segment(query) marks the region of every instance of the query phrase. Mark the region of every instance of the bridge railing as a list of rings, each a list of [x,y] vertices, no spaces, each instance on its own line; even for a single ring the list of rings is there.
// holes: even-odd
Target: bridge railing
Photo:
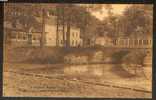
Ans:
[[[152,48],[152,39],[131,39],[127,38],[129,39],[113,39],[112,42],[113,46],[116,47],[122,48],[120,47],[127,48]]]

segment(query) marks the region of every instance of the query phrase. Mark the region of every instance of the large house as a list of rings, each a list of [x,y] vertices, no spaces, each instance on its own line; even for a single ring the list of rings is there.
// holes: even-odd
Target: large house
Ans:
[[[24,24],[23,26],[20,22],[16,23],[15,27],[14,28],[11,22],[10,22],[6,19],[4,22],[4,31],[6,35],[5,34],[6,41],[18,45],[25,45],[40,46],[41,42],[41,38],[43,30],[41,29],[44,29],[44,39],[45,37],[44,45],[47,46],[57,46],[61,47],[65,46],[65,42],[66,42],[67,38],[66,38],[67,30],[67,26],[64,26],[64,32],[63,31],[62,26],[63,25],[59,25],[57,28],[57,16],[54,14],[49,14],[49,12],[46,12],[47,16],[46,16],[44,24],[42,24],[42,17],[35,17],[35,23],[33,22],[31,26],[31,27],[27,28],[29,29],[24,28]],[[82,46],[82,39],[80,37],[80,28],[79,28],[72,26],[71,25],[70,32],[70,45],[71,47],[75,47]],[[63,34],[64,33],[64,37],[65,39],[63,39]],[[66,40],[64,41],[62,40]]]
[[[45,21],[45,34],[46,32],[45,37],[45,41],[46,39],[45,44],[47,46],[56,46],[56,41],[57,37],[56,36],[57,32],[56,21],[56,16],[48,16],[48,17]]]
[[[11,22],[7,21],[4,21],[4,30],[5,42],[10,44],[19,46],[24,45],[29,45],[38,46],[40,45],[40,41],[41,33],[42,33],[40,29],[41,28],[36,28],[39,26],[35,27],[37,26],[33,26],[27,29],[23,28],[23,24],[22,26],[21,24],[17,22],[17,23],[14,27]]]
[[[108,47],[113,45],[112,40],[113,39],[107,36],[99,36],[97,37],[96,37],[95,41],[95,45],[104,46],[104,47]]]
[[[71,32],[70,35],[70,46],[73,47],[82,46],[83,44],[82,43],[82,39],[80,37],[80,29],[75,27],[72,27],[70,31]]]
[[[48,18],[45,20],[45,24],[46,40],[46,44],[44,45],[49,46],[58,46],[62,47],[66,45],[65,44],[67,40],[66,33],[67,35],[67,27],[65,24],[63,29],[63,25],[58,25],[58,28],[57,25],[57,16],[54,15],[56,14],[52,14],[52,15],[47,13]],[[71,26],[70,29],[70,36],[69,34],[70,38],[69,37],[70,41],[70,45],[71,47],[75,47],[82,46],[82,39],[80,37],[80,28],[74,27],[76,26]]]

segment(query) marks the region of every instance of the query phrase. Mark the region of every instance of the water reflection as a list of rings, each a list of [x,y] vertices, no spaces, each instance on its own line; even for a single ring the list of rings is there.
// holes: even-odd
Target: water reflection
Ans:
[[[76,65],[66,66],[64,69],[64,74],[66,74],[70,75],[68,74],[73,75],[89,75],[98,76],[102,76],[106,73],[103,72],[106,72],[108,70],[107,66],[109,65],[101,64],[94,64],[92,65]],[[111,66],[110,64],[109,66]]]

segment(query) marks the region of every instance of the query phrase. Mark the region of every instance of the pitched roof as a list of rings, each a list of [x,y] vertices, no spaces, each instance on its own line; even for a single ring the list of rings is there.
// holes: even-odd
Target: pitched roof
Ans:
[[[31,20],[29,21],[33,23],[30,23],[29,27],[26,28],[22,23],[18,20],[14,26],[13,23],[15,22],[7,21],[8,20],[4,21],[4,29],[6,30],[10,30],[23,31],[27,32],[30,28],[33,28],[32,32],[42,32],[42,24],[36,20],[31,21],[33,20]],[[20,20],[21,20],[21,19],[20,18]]]
[[[21,24],[19,23],[18,23],[14,26],[11,22],[7,21],[4,21],[4,29],[9,30],[14,30],[18,31],[16,30],[25,31]]]

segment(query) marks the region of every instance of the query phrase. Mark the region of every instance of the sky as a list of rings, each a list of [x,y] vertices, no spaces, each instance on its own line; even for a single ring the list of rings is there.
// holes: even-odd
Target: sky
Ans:
[[[112,10],[114,14],[122,14],[125,9],[125,8],[129,6],[128,4],[112,4],[113,10]],[[92,16],[93,15],[99,19],[102,20],[109,15],[107,15],[107,11],[103,6],[102,13],[98,12],[92,12]]]

